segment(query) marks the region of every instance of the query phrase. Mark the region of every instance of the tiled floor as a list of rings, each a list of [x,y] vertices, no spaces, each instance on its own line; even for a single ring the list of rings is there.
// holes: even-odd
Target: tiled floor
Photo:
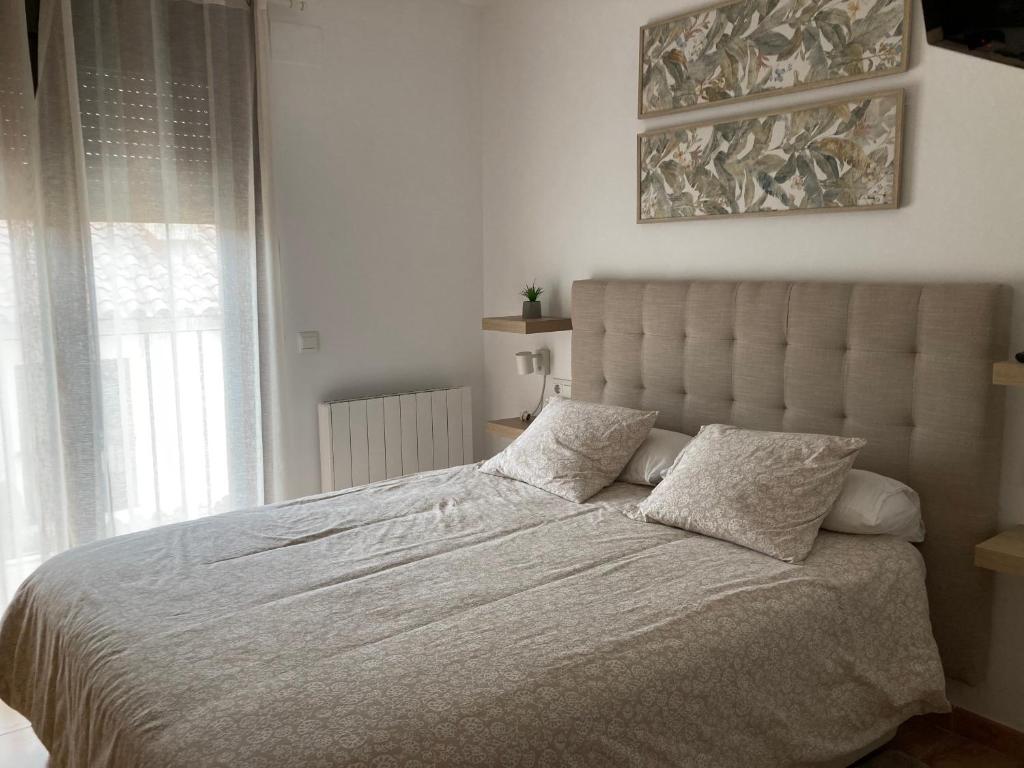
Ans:
[[[28,725],[27,721],[16,712],[12,710],[0,701],[0,735],[22,728]]]
[[[919,768],[924,765],[930,768],[1024,768],[1024,756],[1017,758],[1004,755],[919,719],[915,719],[904,725],[895,739],[883,749],[857,764],[865,768]],[[0,702],[0,768],[45,768],[48,760],[46,751],[35,737],[27,722]]]
[[[0,701],[0,768],[45,768],[48,761],[47,752],[37,740],[27,721]]]

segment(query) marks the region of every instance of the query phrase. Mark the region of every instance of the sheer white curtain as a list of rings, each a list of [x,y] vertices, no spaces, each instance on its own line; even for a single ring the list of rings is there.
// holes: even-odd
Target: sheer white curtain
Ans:
[[[67,548],[110,536],[264,502],[274,494],[274,271],[264,208],[267,187],[260,167],[254,13],[243,0],[44,0],[39,18],[39,88],[34,96],[22,0],[0,0],[0,122],[4,134],[0,155],[0,558],[0,603],[6,602],[22,579],[45,558]]]

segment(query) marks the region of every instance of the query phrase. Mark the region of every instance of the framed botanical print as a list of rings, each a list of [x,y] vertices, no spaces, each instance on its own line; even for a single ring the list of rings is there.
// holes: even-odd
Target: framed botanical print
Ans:
[[[645,26],[640,32],[639,118],[645,118],[685,111],[716,103],[737,101],[901,72],[907,70],[911,0],[731,0]]]
[[[735,215],[775,215],[789,213],[898,208],[902,152],[903,92],[898,90],[807,106],[789,111],[775,111],[713,123],[676,126],[638,136],[638,223],[650,223]]]

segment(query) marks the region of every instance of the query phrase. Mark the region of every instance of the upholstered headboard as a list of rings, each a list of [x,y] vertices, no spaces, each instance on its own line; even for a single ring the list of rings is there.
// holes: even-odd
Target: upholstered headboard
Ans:
[[[1004,286],[985,284],[858,284],[762,282],[631,282],[588,280],[573,285],[573,398],[659,411],[658,427],[695,434],[704,423],[728,423],[756,429],[826,433],[867,438],[857,466],[905,481],[920,493],[928,537],[921,549],[928,566],[928,584],[933,626],[948,676],[975,683],[984,671],[989,646],[991,576],[973,566],[973,545],[993,534],[996,522],[1004,394],[991,384],[993,360],[1006,359],[1011,291]]]

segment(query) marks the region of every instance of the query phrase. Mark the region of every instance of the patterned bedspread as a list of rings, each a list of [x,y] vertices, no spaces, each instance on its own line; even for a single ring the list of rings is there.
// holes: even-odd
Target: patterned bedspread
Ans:
[[[58,766],[77,768],[279,768],[429,766],[837,766],[913,714],[947,710],[943,676],[929,624],[921,558],[912,546],[894,539],[822,533],[804,565],[790,565],[728,543],[623,516],[648,490],[618,483],[580,506],[525,485],[462,466],[341,493],[213,517],[96,543],[53,558],[24,583],[0,626],[0,698],[27,715]]]

